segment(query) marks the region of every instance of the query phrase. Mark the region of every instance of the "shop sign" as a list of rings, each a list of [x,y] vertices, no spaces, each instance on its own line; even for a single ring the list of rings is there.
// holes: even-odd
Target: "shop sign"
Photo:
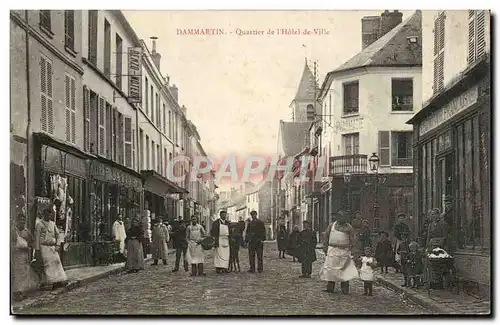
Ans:
[[[141,86],[142,82],[142,47],[130,47],[128,50],[128,99],[128,103],[142,103],[142,90]]]
[[[421,122],[419,126],[419,135],[421,136],[429,132],[453,117],[471,106],[477,102],[478,96],[478,86],[476,85],[459,96],[454,98],[447,104],[441,108],[434,112],[428,117]]]
[[[363,129],[363,118],[358,116],[359,117],[356,117],[344,118],[340,120],[335,122],[333,129],[336,134],[340,133],[356,131]]]
[[[91,176],[97,179],[108,182],[114,182],[127,187],[132,188],[138,189],[142,187],[142,181],[138,178],[134,176],[128,174],[122,171],[107,165],[100,163],[94,160],[91,164]]]

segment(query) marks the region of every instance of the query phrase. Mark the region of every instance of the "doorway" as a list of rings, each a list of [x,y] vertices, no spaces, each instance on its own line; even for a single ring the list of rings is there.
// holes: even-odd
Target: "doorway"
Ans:
[[[453,200],[453,170],[454,166],[453,161],[454,161],[454,157],[452,152],[448,152],[448,153],[441,155],[437,158],[437,167],[436,174],[438,198],[438,202],[441,202],[440,209],[444,212],[444,198],[449,195]]]

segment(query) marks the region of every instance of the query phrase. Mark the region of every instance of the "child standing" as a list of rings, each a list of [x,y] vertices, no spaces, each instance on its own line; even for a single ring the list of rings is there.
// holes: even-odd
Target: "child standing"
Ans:
[[[303,223],[304,230],[299,234],[299,239],[297,253],[299,262],[301,262],[302,266],[302,274],[299,278],[311,278],[312,270],[312,265],[315,260],[316,262],[316,254],[315,250],[317,245],[317,239],[316,232],[312,230],[311,222],[306,219]]]
[[[239,261],[239,249],[243,241],[242,234],[238,231],[237,226],[233,225],[231,227],[233,228],[231,234],[229,246],[230,246],[230,253],[229,270],[230,272],[234,270],[234,271],[238,270],[238,272],[241,272]]]
[[[411,288],[418,288],[420,285],[420,279],[423,272],[423,264],[421,252],[418,244],[416,241],[412,241],[408,246],[409,250],[407,257],[406,266],[406,270],[408,277],[408,287],[411,283]]]
[[[393,266],[393,253],[392,244],[388,237],[388,232],[383,231],[379,232],[380,239],[381,238],[376,247],[375,253],[375,257],[381,269],[381,273],[384,273],[384,267],[385,269],[385,273],[388,273],[388,266]]]
[[[374,277],[374,270],[376,267],[377,261],[372,255],[372,248],[367,246],[364,250],[364,256],[361,257],[361,261],[362,265],[359,273],[361,279],[364,283],[364,295],[372,296],[372,292]]]
[[[298,244],[299,240],[300,229],[298,225],[293,225],[293,230],[289,237],[288,245],[287,246],[287,253],[293,257],[293,262],[295,262],[296,261]]]

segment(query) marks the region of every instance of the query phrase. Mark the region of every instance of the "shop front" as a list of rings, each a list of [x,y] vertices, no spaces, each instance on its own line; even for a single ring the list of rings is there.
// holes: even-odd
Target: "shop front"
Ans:
[[[434,98],[417,114],[407,123],[414,124],[414,181],[414,191],[416,198],[414,206],[415,225],[421,232],[425,232],[426,216],[429,210],[437,208],[444,212],[451,229],[450,239],[459,277],[471,291],[489,293],[490,279],[491,207],[490,202],[491,178],[490,147],[491,109],[489,69],[489,61],[481,61],[463,73],[460,80]]]
[[[144,197],[144,208],[149,210],[151,214],[151,219],[153,220],[160,216],[164,219],[173,221],[173,215],[172,208],[173,208],[171,195],[187,193],[187,191],[175,183],[164,177],[160,174],[152,170],[143,170],[141,173],[143,179]],[[168,215],[170,210],[170,216]]]
[[[56,219],[56,224],[63,238],[63,243],[61,247],[61,259],[64,267],[83,265],[89,265],[93,264],[91,239],[86,231],[91,222],[89,217],[87,188],[89,156],[76,148],[42,133],[33,134],[34,144],[35,178],[34,182],[36,201],[33,213],[29,215],[28,223],[32,232],[41,211],[46,206],[55,203],[57,208]]]

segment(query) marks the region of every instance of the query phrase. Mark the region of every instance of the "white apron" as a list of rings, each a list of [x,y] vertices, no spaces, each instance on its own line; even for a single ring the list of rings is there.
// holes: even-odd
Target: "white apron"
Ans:
[[[123,254],[125,250],[125,242],[126,234],[125,227],[123,223],[124,222],[115,221],[113,225],[112,231],[114,239],[114,240],[119,241],[120,245],[120,252]]]
[[[199,225],[190,225],[190,236],[188,239],[188,250],[187,248],[186,258],[189,264],[199,264],[204,263],[204,252],[202,246],[199,244],[197,244],[197,241],[202,239],[201,226]]]
[[[374,262],[374,258],[372,257],[368,257],[364,256],[363,258],[362,256],[362,267],[361,267],[359,272],[361,280],[366,281],[374,281],[374,269],[370,266],[367,265],[367,263],[373,264]]]
[[[215,248],[214,259],[214,264],[216,268],[220,268],[227,269],[229,266],[229,258],[230,254],[229,241],[229,227],[226,225],[220,224],[219,231],[219,247]]]
[[[331,229],[329,240],[329,245],[325,260],[324,265],[320,273],[320,278],[322,281],[337,282],[343,282],[358,278],[359,276],[358,271],[351,257],[351,251],[347,249],[329,246],[332,245],[348,245],[350,240],[348,234],[335,230],[336,223],[335,222]]]

